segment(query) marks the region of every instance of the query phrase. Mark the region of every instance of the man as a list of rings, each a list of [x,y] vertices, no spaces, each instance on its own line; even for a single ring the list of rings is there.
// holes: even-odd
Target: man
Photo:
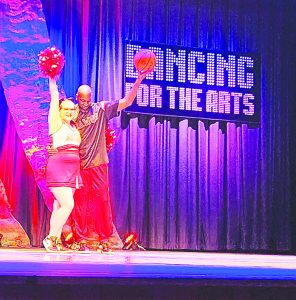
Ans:
[[[76,96],[78,103],[78,112],[76,120],[77,127],[81,135],[80,153],[81,159],[81,174],[84,187],[75,193],[75,206],[72,212],[70,223],[75,239],[79,244],[80,250],[85,250],[85,246],[91,230],[96,232],[100,242],[99,249],[102,253],[111,251],[108,241],[113,233],[113,222],[110,202],[108,172],[108,157],[107,153],[105,131],[108,121],[118,115],[116,114],[132,104],[136,96],[140,84],[147,74],[147,72],[144,73],[140,73],[129,93],[124,98],[117,101],[104,101],[97,103],[92,102],[91,88],[86,85],[79,86]]]

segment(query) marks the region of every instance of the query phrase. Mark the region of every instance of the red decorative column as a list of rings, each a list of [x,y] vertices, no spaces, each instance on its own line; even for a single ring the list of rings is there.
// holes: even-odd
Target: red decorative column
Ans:
[[[24,150],[34,172],[36,180],[45,200],[52,196],[51,195],[45,185],[44,174],[47,156],[46,147],[48,143],[48,127],[47,118],[49,106],[49,96],[47,79],[40,76],[38,64],[38,53],[49,46],[49,39],[45,19],[40,1],[32,0],[28,1],[24,0],[16,0],[12,1],[0,0],[0,77],[9,109],[13,117],[18,135],[22,141]]]

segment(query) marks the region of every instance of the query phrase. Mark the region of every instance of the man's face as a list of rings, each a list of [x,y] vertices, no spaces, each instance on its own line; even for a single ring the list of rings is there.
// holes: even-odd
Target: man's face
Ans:
[[[92,102],[91,99],[91,92],[90,87],[86,86],[81,86],[78,90],[77,95],[76,93],[76,98],[78,102],[79,107],[84,110],[86,110],[90,108]]]

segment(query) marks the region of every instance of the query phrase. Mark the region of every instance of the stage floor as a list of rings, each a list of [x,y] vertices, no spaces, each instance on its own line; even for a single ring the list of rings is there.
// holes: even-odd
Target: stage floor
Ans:
[[[166,279],[176,281],[181,280],[183,285],[185,278],[187,283],[199,284],[209,281],[225,282],[229,281],[238,283],[242,281],[253,283],[257,282],[275,285],[283,285],[296,286],[296,256],[286,255],[235,254],[227,253],[184,252],[174,251],[117,251],[112,254],[101,254],[96,252],[82,253],[75,252],[55,253],[48,253],[43,249],[10,249],[0,248],[0,276],[7,278],[14,278],[19,280],[23,277],[46,278],[53,281],[61,278],[70,280],[72,285],[76,283],[82,284],[85,278],[94,280],[113,279],[126,279],[125,283],[130,283],[137,279],[153,280]]]

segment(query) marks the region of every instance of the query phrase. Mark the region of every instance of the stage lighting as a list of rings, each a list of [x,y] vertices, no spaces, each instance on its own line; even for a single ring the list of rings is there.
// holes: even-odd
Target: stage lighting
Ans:
[[[143,250],[145,251],[146,249],[140,245],[137,241],[137,235],[134,233],[127,233],[125,236],[123,250]]]

